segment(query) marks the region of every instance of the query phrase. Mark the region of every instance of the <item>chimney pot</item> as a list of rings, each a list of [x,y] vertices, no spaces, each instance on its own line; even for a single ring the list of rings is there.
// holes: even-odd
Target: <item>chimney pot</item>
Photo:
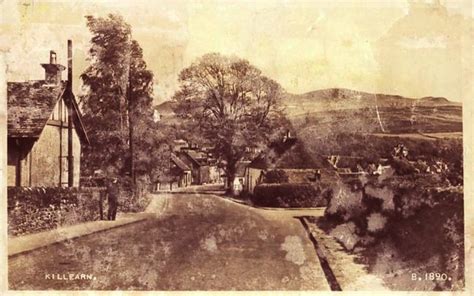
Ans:
[[[51,50],[50,53],[50,59],[49,63],[45,63],[40,65],[45,69],[45,79],[46,83],[50,84],[59,85],[61,82],[61,72],[66,69],[63,65],[57,64],[57,56],[55,51]]]
[[[56,52],[52,50],[50,52],[50,64],[57,64],[57,59]]]

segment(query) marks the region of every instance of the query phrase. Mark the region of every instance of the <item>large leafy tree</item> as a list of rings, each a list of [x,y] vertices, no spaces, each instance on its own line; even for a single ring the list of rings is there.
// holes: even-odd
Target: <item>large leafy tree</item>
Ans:
[[[87,25],[92,35],[89,56],[90,65],[81,76],[85,92],[81,99],[81,105],[84,116],[84,121],[90,137],[91,145],[85,148],[83,155],[85,173],[90,175],[96,170],[101,170],[117,176],[153,175],[163,162],[158,151],[167,146],[163,135],[158,132],[157,124],[153,120],[153,73],[148,69],[143,57],[142,49],[136,40],[131,38],[131,27],[125,22],[121,16],[111,14],[104,18],[87,16]]]
[[[227,176],[229,189],[235,178],[237,163],[245,157],[251,150],[264,149],[283,122],[283,116],[280,102],[282,94],[282,89],[278,83],[262,75],[261,71],[245,60],[213,53],[203,56],[190,66],[182,70],[179,76],[180,88],[172,98],[177,102],[176,112],[186,122],[186,126],[191,130],[190,138],[203,139],[214,148],[214,153],[221,161]]]

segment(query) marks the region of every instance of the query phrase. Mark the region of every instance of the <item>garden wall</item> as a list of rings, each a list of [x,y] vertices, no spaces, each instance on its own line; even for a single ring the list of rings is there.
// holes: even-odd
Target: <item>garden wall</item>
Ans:
[[[91,188],[73,188],[47,187],[49,188],[37,187],[32,188],[24,187],[8,187],[8,234],[12,236],[16,236],[38,232],[53,229],[59,226],[75,224],[88,221],[101,220],[101,208],[106,210],[106,203],[101,196],[105,189],[97,187]]]

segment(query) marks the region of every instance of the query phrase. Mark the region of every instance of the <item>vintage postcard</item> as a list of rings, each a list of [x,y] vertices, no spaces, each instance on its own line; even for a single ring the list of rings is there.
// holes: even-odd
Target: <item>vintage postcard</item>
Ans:
[[[0,0],[0,134],[2,141],[0,168],[2,243],[2,293],[71,295],[85,290],[89,294],[195,291],[260,291],[286,293],[368,292],[372,293],[443,292],[459,295],[472,293],[472,194],[474,189],[472,164],[473,30],[472,2],[468,0],[222,1],[132,1]]]

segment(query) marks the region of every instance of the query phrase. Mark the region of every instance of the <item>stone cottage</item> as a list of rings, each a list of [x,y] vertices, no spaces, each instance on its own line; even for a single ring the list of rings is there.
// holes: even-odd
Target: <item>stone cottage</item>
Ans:
[[[317,155],[311,155],[305,148],[303,144],[295,138],[292,138],[292,141],[284,141],[279,145],[271,147],[257,157],[249,163],[245,171],[244,180],[244,190],[252,194],[256,186],[265,182],[265,177],[266,173],[272,170],[279,170],[284,172],[288,178],[288,183],[299,183],[330,182],[333,177],[328,163],[321,157]]]
[[[72,54],[71,43],[68,43],[69,66],[68,71],[68,81],[62,81],[62,73],[66,68],[56,62],[56,55],[55,51],[50,51],[50,60],[48,64],[41,64],[45,71],[45,79],[25,82],[8,82],[7,88],[8,136],[8,153],[7,182],[8,186],[47,187],[58,187],[65,186],[74,187],[79,186],[81,155],[81,146],[89,143],[83,124],[79,108],[72,92]]]

